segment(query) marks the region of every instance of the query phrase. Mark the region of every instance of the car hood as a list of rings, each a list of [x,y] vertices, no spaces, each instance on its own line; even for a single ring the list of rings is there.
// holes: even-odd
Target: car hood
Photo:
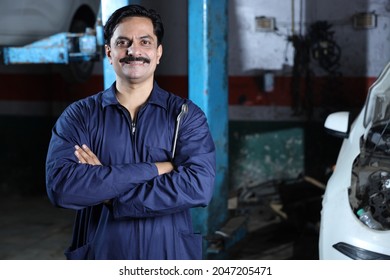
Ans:
[[[378,78],[370,88],[368,94],[364,108],[364,117],[363,124],[365,128],[374,124],[378,124],[389,120],[390,116],[390,63],[386,65],[386,66],[381,73]]]

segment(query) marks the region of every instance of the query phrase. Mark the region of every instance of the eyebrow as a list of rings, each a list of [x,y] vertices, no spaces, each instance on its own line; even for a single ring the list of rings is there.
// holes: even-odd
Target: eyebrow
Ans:
[[[154,38],[152,36],[148,35],[143,35],[145,36],[141,36],[140,39],[149,39],[154,40]]]
[[[144,35],[144,36],[137,37],[137,39],[150,39],[154,41],[154,38],[152,36],[148,35]],[[122,40],[124,39],[129,41],[133,40],[125,36],[119,36],[115,39],[118,40]]]

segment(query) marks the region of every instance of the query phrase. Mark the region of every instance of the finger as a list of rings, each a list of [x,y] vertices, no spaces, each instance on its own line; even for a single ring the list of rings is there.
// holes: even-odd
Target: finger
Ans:
[[[83,151],[91,158],[96,157],[94,153],[91,151],[87,145],[83,144],[82,147]]]
[[[80,151],[83,151],[79,148],[81,147],[76,146],[75,149],[76,149],[74,153],[74,154],[78,160],[79,163],[83,163],[83,164],[87,163],[86,159],[81,155]]]
[[[88,153],[83,150],[84,149],[77,145],[75,147],[75,154],[79,161],[79,163],[83,163],[92,164],[94,163],[90,156],[89,157]]]
[[[83,144],[82,147],[83,151],[86,153],[86,157],[89,164],[96,165],[101,165],[101,164],[97,156],[91,151],[87,145]]]
[[[77,152],[77,156],[81,164],[82,163],[86,163],[92,165],[102,165],[101,163],[95,154],[91,151],[87,145],[83,144],[81,147],[77,145],[75,145],[75,148]]]
[[[93,159],[94,155],[90,149],[87,146],[83,145],[76,150],[78,153],[80,158],[84,159],[87,163],[91,164],[93,163]]]

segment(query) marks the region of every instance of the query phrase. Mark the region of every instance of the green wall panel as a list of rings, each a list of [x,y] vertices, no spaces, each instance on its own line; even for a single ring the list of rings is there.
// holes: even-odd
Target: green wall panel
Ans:
[[[285,123],[252,122],[236,121],[230,123],[230,140],[229,144],[230,156],[230,180],[231,188],[235,189],[246,184],[259,183],[271,180],[297,178],[304,170],[305,163],[304,134],[303,128],[290,123],[284,124]]]

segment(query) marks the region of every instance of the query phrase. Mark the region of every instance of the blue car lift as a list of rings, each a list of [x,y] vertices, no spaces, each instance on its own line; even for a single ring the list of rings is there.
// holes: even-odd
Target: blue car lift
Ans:
[[[101,59],[101,43],[97,41],[97,38],[91,29],[87,29],[85,33],[59,33],[24,46],[10,47],[3,47],[0,49],[1,57],[1,62],[6,65],[17,64],[45,64],[49,63],[58,64],[68,64],[72,62],[89,61],[96,61]]]

